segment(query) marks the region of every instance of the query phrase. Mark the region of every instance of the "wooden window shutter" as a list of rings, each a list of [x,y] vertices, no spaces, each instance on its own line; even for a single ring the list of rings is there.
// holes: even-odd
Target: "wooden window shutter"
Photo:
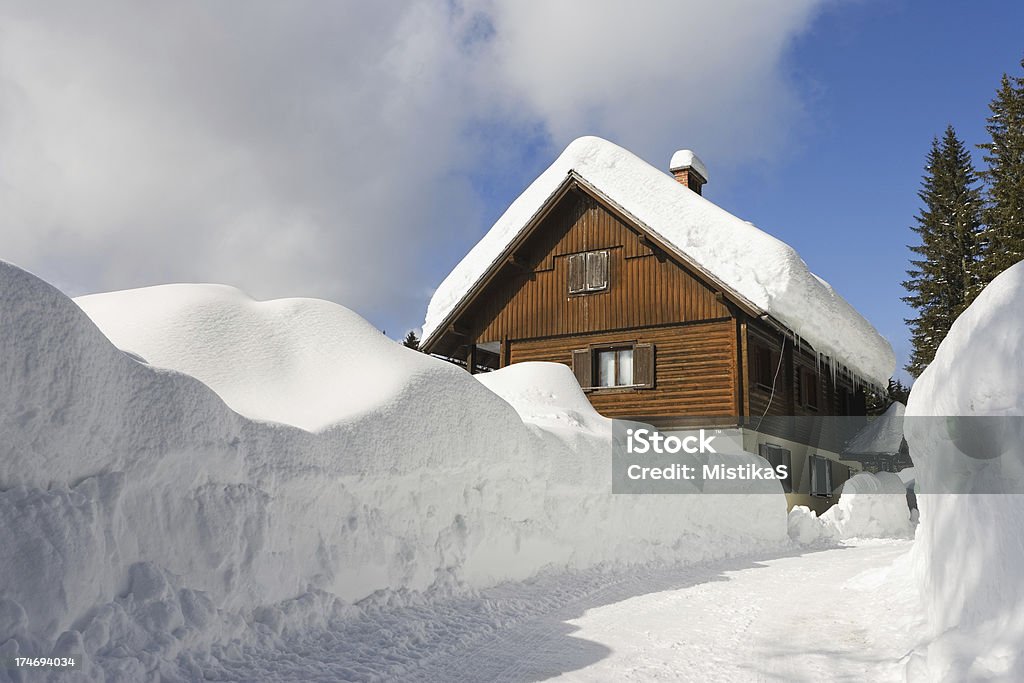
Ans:
[[[586,289],[592,291],[604,289],[608,287],[608,251],[596,251],[587,253],[586,276],[587,280]]]
[[[581,349],[572,351],[572,370],[578,382],[583,389],[588,389],[592,387],[592,377],[593,363],[591,351],[588,349]]]
[[[633,345],[633,354],[634,384],[642,388],[653,388],[655,385],[655,349],[654,345],[646,343]]]
[[[569,270],[568,281],[569,294],[579,293],[585,290],[586,262],[586,254],[574,254],[569,256],[568,268]]]

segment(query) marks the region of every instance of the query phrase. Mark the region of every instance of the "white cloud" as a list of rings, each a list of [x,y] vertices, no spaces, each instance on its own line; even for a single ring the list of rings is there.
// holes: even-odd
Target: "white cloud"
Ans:
[[[479,235],[482,205],[470,179],[490,155],[516,158],[500,148],[509,138],[467,133],[483,123],[495,130],[539,129],[557,148],[575,136],[594,132],[610,136],[656,162],[680,145],[694,145],[709,160],[741,161],[767,154],[783,139],[799,101],[778,67],[786,45],[808,22],[817,0],[782,3],[547,3],[470,1],[462,5],[434,3],[31,3],[0,6],[0,255],[78,293],[174,281],[219,281],[237,285],[259,297],[311,295],[335,299],[382,320],[413,327],[421,319],[425,292]]]

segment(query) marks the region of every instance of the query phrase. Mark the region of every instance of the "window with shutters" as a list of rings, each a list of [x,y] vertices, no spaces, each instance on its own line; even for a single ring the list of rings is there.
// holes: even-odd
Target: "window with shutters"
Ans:
[[[576,350],[572,355],[572,367],[580,386],[586,390],[615,389],[629,388],[638,389],[653,388],[655,371],[654,348],[652,344],[631,343],[627,344],[599,346]]]
[[[832,495],[832,482],[831,461],[824,457],[816,455],[809,456],[810,461],[811,481],[811,495],[826,497]]]
[[[570,294],[583,294],[607,290],[609,286],[609,252],[605,250],[573,254],[569,256],[569,276],[568,289]]]
[[[792,475],[791,454],[790,450],[771,444],[761,444],[759,449],[761,457],[765,458],[773,469],[781,466],[785,466],[787,471],[787,475],[784,479],[780,480],[785,493],[792,492]]]

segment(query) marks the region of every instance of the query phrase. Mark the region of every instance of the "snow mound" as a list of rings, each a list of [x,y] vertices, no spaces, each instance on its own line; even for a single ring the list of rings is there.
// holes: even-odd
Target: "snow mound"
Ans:
[[[793,506],[788,515],[788,536],[795,542],[801,545],[811,545],[834,542],[837,538],[832,527],[825,524],[809,506]]]
[[[926,652],[929,675],[935,680],[1024,679],[1024,526],[1024,436],[1021,432],[1024,393],[1024,261],[997,276],[954,323],[930,364],[914,384],[907,405],[907,438],[914,464],[920,517],[915,560],[934,640]],[[937,429],[938,424],[963,423],[974,420],[972,448],[962,449],[949,429]]]
[[[914,530],[906,495],[906,487],[896,474],[885,472],[874,473],[862,472],[853,476],[843,484],[839,501],[821,515],[821,521],[833,530],[836,537],[843,540],[853,538],[913,538]]]
[[[715,276],[753,306],[773,316],[822,353],[847,366],[861,376],[883,387],[896,367],[891,345],[824,280],[813,274],[792,247],[740,219],[679,184],[676,180],[620,147],[598,137],[583,137],[572,142],[555,162],[524,191],[439,286],[429,304],[423,328],[424,340],[428,340],[490,269],[503,258],[505,251],[571,172],[575,172],[648,229]]]
[[[117,347],[140,356],[151,365],[187,373],[213,389],[233,410],[253,419],[281,422],[309,430],[320,430],[346,417],[387,404],[400,392],[406,379],[430,365],[423,357],[407,353],[352,311],[328,301],[296,298],[257,302],[235,288],[221,285],[175,284],[78,297],[75,301]]]
[[[584,428],[588,430],[610,432],[611,420],[600,415],[592,406],[569,367],[561,363],[539,362],[526,362],[511,365],[500,370],[474,376],[485,386],[510,404],[525,422],[552,427]]]
[[[123,333],[143,344],[127,349],[151,361],[190,367],[204,379],[139,361],[115,347],[73,301],[33,275],[0,261],[0,507],[0,657],[76,653],[83,662],[83,680],[197,680],[219,661],[240,661],[253,651],[270,661],[282,638],[307,635],[359,612],[388,633],[386,605],[461,592],[534,577],[539,573],[642,563],[693,563],[778,547],[786,541],[785,500],[779,495],[611,496],[611,437],[552,367],[528,367],[479,381],[460,368],[390,343],[345,309],[309,302],[252,304],[232,290],[188,287],[108,295],[86,304],[98,318],[129,327],[147,304],[204,337],[187,352],[181,334],[163,345],[144,330]],[[287,413],[307,426],[332,422],[318,432],[247,418],[224,401],[255,398],[247,409],[278,411],[266,382],[279,382],[304,404],[332,398],[309,370],[326,366],[351,379],[357,361],[385,373],[386,392],[350,380],[337,388],[348,395],[329,411]],[[284,354],[280,371],[253,346],[236,356],[230,351],[231,327],[180,306],[184,298],[214,317],[229,315]],[[252,388],[241,371],[214,368],[215,360],[252,362]],[[387,679],[382,657],[359,677]],[[543,426],[549,415],[574,415],[583,427],[555,418],[557,429]],[[145,319],[170,335],[179,331],[154,313]],[[341,357],[302,344],[307,332]],[[539,393],[529,396],[524,373],[533,373]],[[370,637],[367,648],[395,649]],[[517,407],[484,386],[488,381]]]
[[[916,467],[909,467],[901,470],[897,473],[901,481],[909,490],[914,490],[914,486],[916,482]]]

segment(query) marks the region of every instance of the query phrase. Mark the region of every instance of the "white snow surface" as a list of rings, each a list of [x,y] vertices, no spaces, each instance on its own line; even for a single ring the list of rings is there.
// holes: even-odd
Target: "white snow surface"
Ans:
[[[547,362],[526,362],[513,364],[498,371],[474,376],[486,387],[509,403],[525,422],[552,428],[582,429],[608,434],[611,429],[611,420],[599,415],[583,392],[570,368],[564,364]]]
[[[897,474],[886,472],[871,473],[862,472],[853,476],[843,484],[839,501],[820,516],[821,521],[834,532],[835,537],[841,540],[853,538],[911,538],[915,535],[906,495],[906,488]]]
[[[297,298],[258,302],[231,286],[205,284],[175,284],[84,296],[74,300],[117,347],[140,357],[153,366],[177,370],[195,377],[214,390],[233,410],[253,419],[280,422],[312,431],[323,429],[345,418],[385,405],[400,393],[407,378],[423,370],[412,357],[390,344],[379,344],[378,352],[362,355],[357,351],[382,339],[382,333],[353,312],[329,301]]]
[[[891,404],[883,414],[878,416],[869,423],[844,446],[844,452],[856,454],[894,454],[899,452],[904,437],[903,430],[903,421],[905,413],[905,405],[897,401]]]
[[[616,145],[596,137],[583,137],[572,142],[552,165],[524,191],[438,287],[429,304],[423,328],[424,339],[431,337],[489,270],[502,259],[505,251],[571,172],[575,172],[656,235],[708,271],[756,307],[777,319],[823,354],[882,387],[894,371],[895,359],[890,343],[825,281],[813,274],[793,248],[684,187],[668,175]]]
[[[1024,397],[1024,261],[1001,273],[954,323],[932,361],[914,384],[907,405],[906,432],[913,460],[921,514],[914,557],[929,620],[931,642],[921,647],[931,680],[1024,680],[1024,494],[1024,435],[1021,428]],[[966,456],[964,450],[987,458]]]
[[[670,170],[674,171],[685,168],[691,168],[701,175],[705,181],[710,181],[707,169],[702,160],[691,150],[686,149],[682,149],[676,151],[671,158],[670,165]]]
[[[883,472],[877,473],[862,472],[853,476],[843,484],[839,500],[820,516],[805,506],[794,506],[788,517],[788,534],[793,541],[800,545],[828,545],[852,539],[909,539],[914,537],[914,526],[906,497],[906,488],[897,474]]]
[[[797,505],[790,510],[788,516],[788,533],[791,539],[799,545],[831,544],[838,540],[835,536],[833,528],[824,524],[815,511],[806,506]]]
[[[269,668],[246,679],[273,679],[285,642],[309,643],[316,632],[356,634],[332,649],[346,653],[325,680],[388,678],[418,664],[420,632],[394,640],[371,634],[396,632],[392,606],[417,605],[547,573],[590,571],[643,564],[690,564],[780,547],[788,542],[783,495],[611,495],[611,437],[608,422],[588,409],[562,368],[541,365],[511,368],[478,380],[458,367],[403,348],[342,307],[314,302],[254,302],[231,289],[183,287],[113,294],[84,302],[108,332],[150,365],[115,347],[73,301],[33,275],[0,261],[0,510],[0,657],[74,653],[85,662],[81,671],[58,680],[196,680],[259,657]],[[169,338],[132,327],[143,318]],[[272,396],[278,389],[309,411]],[[265,352],[245,335],[267,340]],[[178,371],[187,364],[201,379]]]

